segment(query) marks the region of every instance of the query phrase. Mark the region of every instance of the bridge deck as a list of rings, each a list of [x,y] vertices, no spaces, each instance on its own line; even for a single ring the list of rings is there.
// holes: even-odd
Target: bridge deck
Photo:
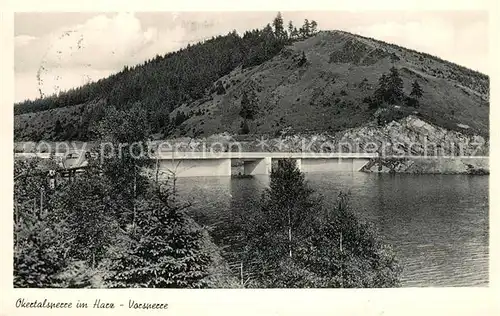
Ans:
[[[302,152],[160,152],[157,156],[161,159],[230,159],[228,158],[237,159],[261,159],[266,158],[279,159],[290,158],[295,159],[318,158],[329,158],[333,159],[344,158],[348,159],[362,158],[366,159],[369,158],[375,158],[379,156],[375,153],[324,153]]]

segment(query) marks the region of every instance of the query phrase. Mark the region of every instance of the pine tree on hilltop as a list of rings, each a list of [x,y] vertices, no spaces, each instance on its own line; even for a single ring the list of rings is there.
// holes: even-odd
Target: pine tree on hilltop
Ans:
[[[310,24],[311,35],[312,35],[316,34],[317,30],[317,22],[314,20],[312,20]]]
[[[293,22],[290,20],[288,24],[288,34],[290,39],[294,39],[295,37],[294,33],[294,29]]]
[[[305,39],[311,35],[311,27],[310,23],[308,19],[306,19],[304,20],[303,29],[303,33]]]
[[[275,17],[273,21],[274,31],[276,38],[281,39],[285,39],[286,32],[285,32],[284,28],[284,24],[281,12],[278,12],[277,16]]]

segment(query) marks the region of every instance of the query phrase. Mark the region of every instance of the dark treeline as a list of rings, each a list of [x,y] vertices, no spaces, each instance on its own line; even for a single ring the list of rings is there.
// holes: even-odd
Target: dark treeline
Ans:
[[[279,12],[272,24],[267,24],[264,28],[247,31],[241,36],[233,31],[224,36],[217,36],[207,40],[167,54],[163,56],[158,55],[153,58],[133,67],[125,66],[123,70],[107,78],[56,95],[34,100],[29,100],[16,104],[14,108],[14,114],[20,114],[76,105],[93,101],[104,100],[108,104],[125,109],[140,101],[143,108],[148,110],[153,117],[163,118],[182,103],[200,98],[214,89],[213,84],[220,77],[226,75],[238,66],[249,67],[258,65],[270,59],[280,52],[284,46],[289,45],[292,41],[304,39],[314,34],[317,30],[317,23],[306,19],[303,26],[298,29],[290,22],[288,26],[290,31],[285,30],[281,15]]]

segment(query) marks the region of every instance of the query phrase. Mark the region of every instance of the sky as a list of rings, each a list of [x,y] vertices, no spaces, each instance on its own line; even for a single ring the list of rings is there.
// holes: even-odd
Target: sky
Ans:
[[[170,52],[207,38],[235,30],[241,34],[248,29],[261,28],[272,21],[277,12],[181,12],[93,13],[89,12],[67,13],[16,13],[14,19],[14,42],[15,102],[45,96],[103,78],[121,70],[126,65],[132,66],[155,56]],[[342,30],[363,35],[431,54],[481,72],[488,74],[489,56],[488,39],[488,11],[301,11],[289,12],[285,10],[282,14],[286,24],[290,20],[300,26],[305,18],[318,21],[318,30]]]

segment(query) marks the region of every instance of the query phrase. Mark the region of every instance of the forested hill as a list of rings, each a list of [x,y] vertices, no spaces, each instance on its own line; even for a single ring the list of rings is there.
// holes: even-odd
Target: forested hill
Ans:
[[[98,81],[58,95],[32,101],[26,101],[15,105],[15,140],[87,140],[96,138],[90,125],[102,119],[106,108],[112,106],[127,111],[142,111],[147,120],[151,134],[159,134],[163,137],[208,135],[225,132],[233,134],[275,134],[284,130],[295,132],[333,132],[366,124],[380,117],[381,112],[395,119],[412,113],[447,128],[467,129],[484,135],[488,133],[489,95],[489,78],[485,75],[422,53],[341,31],[316,32],[317,23],[307,21],[298,29],[292,25],[284,26],[279,15],[272,23],[260,30],[246,31],[242,37],[234,32],[161,56]],[[391,68],[401,80],[394,91],[395,97],[380,92],[383,74],[390,77]],[[413,93],[412,86],[416,83],[422,91],[421,95]]]

